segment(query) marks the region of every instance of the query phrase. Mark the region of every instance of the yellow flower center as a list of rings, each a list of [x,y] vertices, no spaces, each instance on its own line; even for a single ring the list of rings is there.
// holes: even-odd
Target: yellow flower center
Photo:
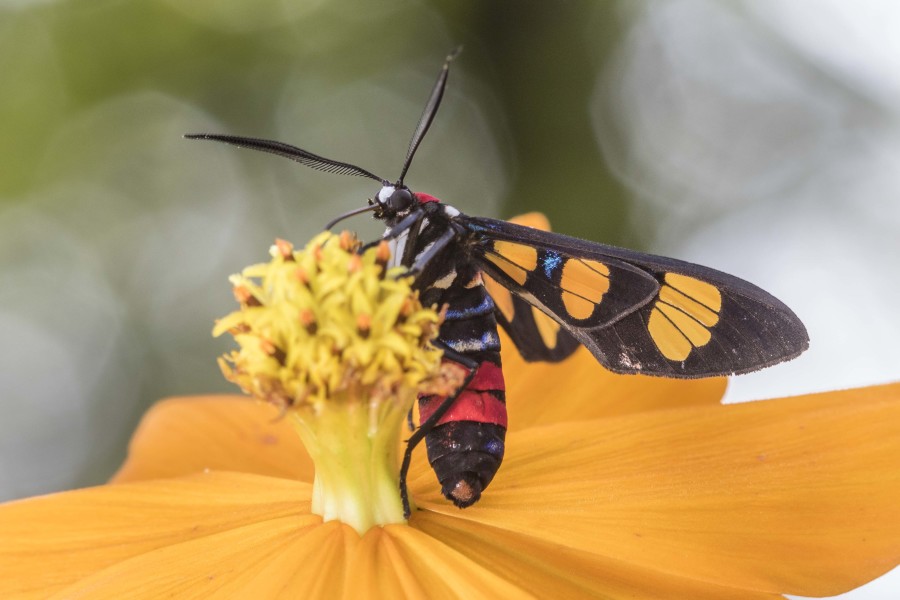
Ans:
[[[312,510],[327,520],[342,520],[362,532],[375,525],[404,522],[398,487],[399,437],[403,422],[421,387],[439,386],[441,351],[431,345],[441,321],[435,309],[423,307],[402,268],[386,269],[390,253],[386,242],[360,253],[360,242],[347,231],[338,236],[327,232],[317,236],[298,252],[289,243],[279,239],[271,249],[272,261],[249,267],[231,278],[240,309],[219,320],[212,334],[232,333],[239,347],[218,360],[225,377],[252,396],[279,406],[301,437],[316,466]]]

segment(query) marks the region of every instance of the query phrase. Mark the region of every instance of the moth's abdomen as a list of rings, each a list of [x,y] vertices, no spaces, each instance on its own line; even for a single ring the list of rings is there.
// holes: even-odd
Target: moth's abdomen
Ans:
[[[458,249],[449,249],[420,274],[416,283],[422,290],[422,303],[447,306],[437,339],[448,350],[443,359],[465,369],[469,375],[473,364],[475,372],[466,387],[460,391],[437,423],[425,436],[428,458],[442,487],[443,496],[461,508],[477,502],[499,468],[503,458],[507,418],[504,377],[501,369],[500,348],[494,302],[484,287],[481,275],[468,256]],[[420,424],[426,422],[445,401],[447,397],[434,395],[419,397]],[[440,229],[421,231],[416,243],[424,248],[442,234]]]
[[[440,482],[443,495],[457,506],[463,508],[470,506],[479,500],[482,492],[490,483],[500,466],[503,457],[506,428],[492,423],[484,423],[469,421],[457,421],[440,425],[426,436],[427,451],[430,463]]]
[[[489,484],[498,470],[504,455],[507,415],[505,401],[505,387],[501,366],[491,361],[484,361],[478,367],[472,380],[425,438],[429,461],[439,480],[445,497],[461,508],[467,507],[478,501],[482,492]],[[424,422],[443,402],[444,396],[424,396],[419,399],[420,419]]]

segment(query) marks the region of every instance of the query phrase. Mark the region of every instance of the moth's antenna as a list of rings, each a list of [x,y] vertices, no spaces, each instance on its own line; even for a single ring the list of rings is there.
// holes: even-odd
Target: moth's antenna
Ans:
[[[440,105],[446,85],[451,61],[461,52],[463,46],[459,46],[448,55],[432,91],[419,122],[410,142],[407,155],[397,184],[402,184],[415,153],[418,147],[428,130]]]
[[[372,203],[372,205],[353,210],[338,216],[324,226],[326,230],[332,229],[336,224],[350,217],[366,212],[376,210],[380,205]]]
[[[205,133],[203,134],[185,134],[184,137],[188,139],[201,139],[222,142],[237,146],[270,153],[285,157],[307,166],[321,171],[340,174],[367,177],[387,185],[387,181],[360,167],[350,164],[326,158],[284,143],[263,139]]]

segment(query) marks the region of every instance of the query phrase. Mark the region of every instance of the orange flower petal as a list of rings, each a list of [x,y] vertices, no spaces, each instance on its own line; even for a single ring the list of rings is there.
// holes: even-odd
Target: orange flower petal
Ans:
[[[159,480],[94,488],[11,503],[0,508],[0,597],[32,598],[101,596],[110,598],[139,597],[207,598],[212,596],[258,598],[291,597],[401,598],[520,597],[524,591],[465,554],[422,532],[403,525],[371,529],[362,539],[352,528],[337,522],[322,523],[320,518],[309,514],[310,485],[299,482],[237,473],[212,473],[173,480]]]
[[[559,424],[510,434],[508,459],[479,504],[462,512],[446,503],[432,484],[433,476],[416,463],[411,485],[419,507],[461,518],[476,521],[582,551],[612,557],[640,567],[726,586],[809,596],[833,595],[860,585],[900,564],[900,384],[729,406],[685,408],[624,416],[591,422]]]
[[[311,486],[302,482],[236,473],[209,473],[176,480],[164,480],[93,488],[45,496],[6,504],[0,510],[0,597],[45,598],[109,568],[103,585],[126,585],[112,576],[125,562],[195,540],[212,539],[256,523],[269,522],[289,523],[291,532],[322,522],[319,517],[310,515]],[[279,526],[269,531],[242,530],[248,539],[259,545],[276,535]],[[189,553],[171,555],[170,569],[180,560],[190,561]],[[127,577],[139,577],[139,570],[125,570]],[[206,554],[212,565],[220,556]],[[163,578],[161,570],[145,576]],[[242,539],[239,535],[232,543],[240,546]],[[203,551],[213,552],[216,543]]]
[[[447,546],[443,542],[417,530],[403,525],[390,525],[383,528],[373,528],[366,533],[355,558],[344,598],[516,598],[526,596],[522,590],[465,555]]]
[[[353,529],[338,522],[308,524],[299,528],[296,517],[283,517],[247,524],[233,529],[171,545],[116,564],[78,582],[59,593],[58,598],[89,597],[101,590],[104,598],[169,597],[202,599],[211,597],[236,598],[281,598],[340,597],[347,572],[347,552],[359,543],[359,536]]]
[[[510,221],[508,222],[544,231],[550,231],[551,227],[548,219],[542,212],[531,212],[515,216],[507,220]]]
[[[506,394],[511,431],[538,425],[569,421],[580,421],[617,415],[684,406],[719,404],[728,382],[725,377],[683,380],[635,375],[623,375],[615,374],[602,367],[585,347],[578,348],[574,354],[561,363],[526,363],[519,354],[510,338],[501,330],[502,361],[506,385]]]
[[[66,597],[102,588],[104,596],[113,597],[168,595],[187,598],[228,597],[267,598],[283,597],[294,598],[401,598],[510,597],[521,590],[439,541],[406,526],[390,526],[370,529],[362,539],[352,528],[336,522],[320,523],[299,527],[295,519],[285,517],[252,523],[227,531],[173,545],[118,564],[79,582],[64,591]]]
[[[113,482],[122,482],[177,477],[206,470],[225,470],[260,474],[312,482],[314,473],[312,462],[296,433],[272,406],[241,396],[199,396],[166,399],[153,406],[144,416],[130,443],[126,462],[113,478]]]
[[[608,599],[653,600],[664,598],[690,598],[694,600],[772,600],[781,596],[720,586],[668,574],[605,557],[574,550],[563,546],[488,525],[422,511],[413,516],[412,525],[460,552],[489,570],[539,598],[564,598],[568,600],[604,598]]]

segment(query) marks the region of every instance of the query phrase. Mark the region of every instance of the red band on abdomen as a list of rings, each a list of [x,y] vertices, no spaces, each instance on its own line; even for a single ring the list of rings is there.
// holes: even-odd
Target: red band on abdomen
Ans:
[[[491,392],[496,391],[502,392],[505,388],[503,376],[501,368],[493,363],[487,361],[480,364],[473,379],[438,422],[440,424],[457,421],[471,421],[496,424],[507,428],[507,414],[505,402],[499,399]],[[433,396],[419,399],[420,423],[425,421],[438,409],[446,397],[442,396]]]
[[[480,364],[471,382],[467,387],[468,390],[481,390],[479,391],[494,390],[501,391],[505,390],[505,384],[503,374],[501,367],[491,362],[486,361]]]
[[[438,422],[439,425],[450,422],[461,421],[471,421],[496,424],[507,428],[507,416],[506,405],[489,392],[467,391],[462,392],[450,408]],[[420,417],[420,422],[427,420],[443,402],[444,398],[439,396],[432,396],[427,399],[420,399],[419,403]]]

